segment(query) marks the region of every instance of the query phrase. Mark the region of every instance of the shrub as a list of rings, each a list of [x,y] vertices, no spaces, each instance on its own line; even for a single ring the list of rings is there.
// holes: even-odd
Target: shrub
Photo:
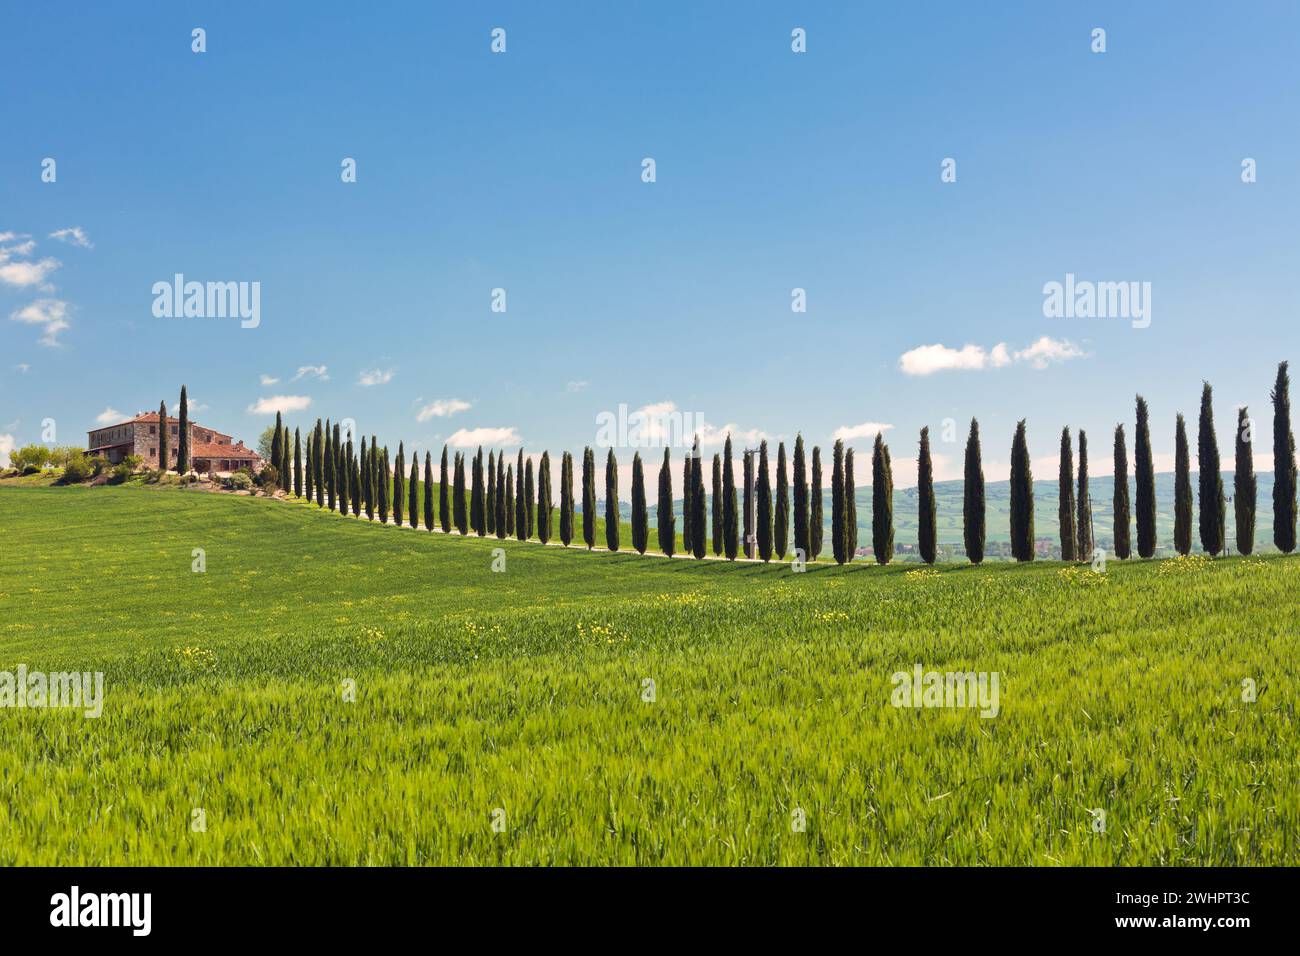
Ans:
[[[97,455],[86,459],[91,468],[92,475],[97,477],[104,473],[110,467],[110,463],[106,457],[102,455]]]
[[[125,461],[113,467],[108,480],[108,484],[121,484],[131,477],[133,470]]]
[[[279,470],[273,465],[268,465],[264,466],[257,478],[257,483],[265,494],[272,495],[279,486]]]
[[[60,484],[71,484],[84,482],[91,476],[92,468],[90,461],[83,456],[75,456],[68,459],[64,466],[63,474],[59,480]]]
[[[142,457],[138,455],[128,455],[123,458],[122,463],[132,472],[138,470],[143,463]]]
[[[223,480],[223,486],[228,490],[247,490],[251,489],[253,482],[251,477],[245,470],[241,470],[231,474]]]
[[[51,463],[52,457],[51,450],[41,445],[30,444],[19,449],[10,451],[10,465],[20,470],[22,474],[31,474]]]

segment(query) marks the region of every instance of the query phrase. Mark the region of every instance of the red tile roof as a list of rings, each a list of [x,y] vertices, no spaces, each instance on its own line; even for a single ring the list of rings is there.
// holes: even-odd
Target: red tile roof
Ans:
[[[157,423],[160,417],[156,411],[149,413],[140,413],[132,418],[112,424],[100,426],[93,431],[98,431],[109,428],[113,428],[135,423]],[[169,415],[167,419],[168,424],[179,424],[179,419]]]
[[[246,447],[241,443],[233,444],[196,443],[191,450],[191,459],[228,459],[253,460],[261,457],[254,451]]]

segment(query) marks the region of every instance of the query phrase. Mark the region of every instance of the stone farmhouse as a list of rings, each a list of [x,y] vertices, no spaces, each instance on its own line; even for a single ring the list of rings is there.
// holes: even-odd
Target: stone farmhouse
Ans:
[[[88,431],[88,455],[105,455],[110,462],[117,463],[129,455],[138,455],[146,467],[159,468],[159,415],[155,412],[138,414],[132,419]],[[245,466],[255,473],[261,470],[262,460],[256,451],[227,435],[189,421],[191,470],[202,473],[232,472]],[[172,416],[166,419],[168,460],[166,468],[174,471],[177,466],[180,421]]]

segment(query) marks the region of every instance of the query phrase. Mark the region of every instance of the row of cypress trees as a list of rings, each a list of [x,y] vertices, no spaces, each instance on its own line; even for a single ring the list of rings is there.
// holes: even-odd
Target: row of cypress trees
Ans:
[[[399,444],[395,469],[373,436],[355,454],[351,438],[344,443],[338,426],[318,421],[303,446],[297,431],[291,439],[278,414],[272,452],[283,489],[335,510],[402,523],[404,497],[408,523],[443,530],[550,542],[554,522],[549,451],[542,454],[537,474],[521,450],[512,466],[501,452],[484,454],[481,446],[470,462],[467,489],[465,454],[441,452],[437,516],[434,512],[432,460],[425,452],[423,498],[418,497],[419,467],[414,459],[406,476],[404,447]],[[742,550],[764,561],[784,560],[791,546],[804,560],[815,560],[823,545],[821,448],[813,447],[810,468],[802,436],[795,439],[790,483],[784,441],[778,445],[774,497],[767,441],[743,460],[747,480],[754,467],[755,502],[738,500],[730,435],[721,454],[712,455],[712,510],[706,508],[705,471],[698,436],[683,465],[682,542],[684,552],[703,559],[709,550],[734,561]],[[1137,395],[1134,457],[1135,495],[1130,503],[1128,448],[1123,423],[1114,432],[1114,551],[1121,560],[1131,557],[1134,517],[1139,557],[1151,557],[1157,549],[1154,464],[1147,402]],[[1087,434],[1079,431],[1077,482],[1070,428],[1064,427],[1060,438],[1058,519],[1063,560],[1089,560],[1094,551]],[[1282,362],[1271,395],[1274,412],[1274,543],[1285,554],[1294,550],[1296,530],[1296,460],[1290,413],[1288,365]],[[1213,556],[1226,549],[1226,509],[1209,383],[1203,385],[1198,430],[1199,530],[1202,549]],[[1025,420],[1019,421],[1012,440],[1010,479],[1011,551],[1018,561],[1032,561],[1035,554],[1033,478]],[[832,448],[831,501],[831,551],[837,564],[853,560],[857,545],[854,451],[838,439]],[[972,419],[964,453],[963,538],[968,559],[978,565],[985,557],[985,494],[979,422]],[[1238,409],[1233,500],[1237,548],[1244,555],[1253,551],[1256,499],[1250,418],[1245,407]],[[887,564],[894,555],[892,459],[882,435],[877,433],[872,450],[872,546],[876,562]],[[918,456],[918,546],[925,563],[937,560],[937,520],[929,429],[922,428]],[[1176,418],[1174,547],[1181,555],[1191,552],[1192,498],[1187,426],[1181,413]],[[670,450],[665,448],[657,483],[658,549],[671,556],[678,546]],[[649,546],[648,504],[644,463],[639,452],[633,458],[631,498],[632,548],[643,554]],[[580,479],[583,544],[595,548],[598,491],[594,451],[583,451]],[[606,547],[613,552],[621,548],[617,459],[611,448],[606,455],[603,496]],[[558,527],[561,544],[570,546],[576,533],[573,455],[564,452],[561,458]]]

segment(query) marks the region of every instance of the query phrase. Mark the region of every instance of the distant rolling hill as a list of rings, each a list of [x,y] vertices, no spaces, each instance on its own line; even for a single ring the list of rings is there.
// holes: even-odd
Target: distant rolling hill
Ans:
[[[955,558],[962,541],[962,480],[935,482],[938,540],[945,559]],[[1009,541],[1010,486],[1008,481],[986,483],[986,539],[990,558],[1007,556]],[[1053,548],[1059,548],[1058,487],[1056,476],[1035,476],[1035,538],[1051,540]],[[895,490],[894,501],[895,545],[898,559],[910,558],[917,541],[917,488]],[[1107,476],[1089,479],[1096,546],[1113,551],[1113,477]],[[1157,530],[1158,554],[1172,554],[1174,481],[1173,472],[1156,475]],[[1272,551],[1272,473],[1257,473],[1257,494],[1255,546],[1257,551]],[[856,488],[859,550],[870,546],[872,501],[870,485]],[[1232,505],[1233,473],[1222,473],[1227,504],[1226,534],[1231,553],[1237,553]],[[828,553],[831,515],[829,491],[823,494],[824,552]],[[1194,523],[1193,530],[1193,550],[1199,550],[1199,537]],[[656,509],[651,505],[649,518],[652,528],[657,521]],[[1130,503],[1135,502],[1135,483],[1130,476]],[[681,500],[674,502],[680,531]],[[1197,474],[1192,474],[1195,515]],[[630,509],[625,502],[622,506],[624,517],[630,519]],[[1135,528],[1132,540],[1136,548]]]

